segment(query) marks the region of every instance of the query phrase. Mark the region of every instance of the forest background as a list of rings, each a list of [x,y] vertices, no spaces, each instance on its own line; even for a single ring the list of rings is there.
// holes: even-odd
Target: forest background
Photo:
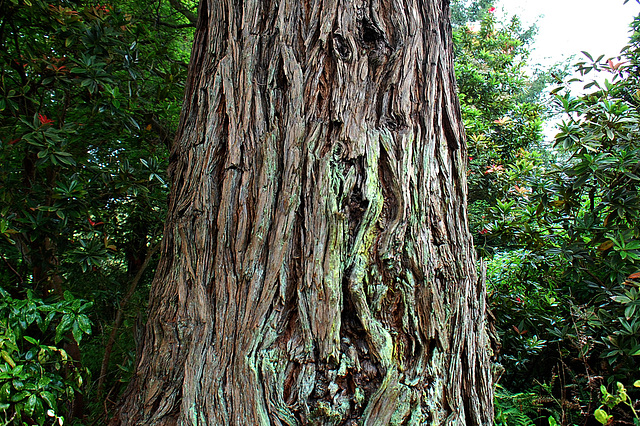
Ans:
[[[196,16],[194,0],[115,1],[108,4],[79,0],[0,0],[0,307],[0,420],[5,424],[104,424],[133,371],[136,343],[142,327],[149,288],[157,262],[169,188],[166,176],[170,147],[178,122]],[[628,44],[616,58],[595,57],[585,52],[574,67],[564,64],[531,73],[528,60],[536,29],[523,27],[516,16],[498,22],[490,0],[452,1],[456,77],[468,143],[469,219],[489,291],[497,425],[547,425],[638,424],[640,389],[640,16],[633,20]],[[542,125],[552,119],[559,122],[554,141],[545,140]],[[585,94],[575,95],[568,89],[577,74]]]

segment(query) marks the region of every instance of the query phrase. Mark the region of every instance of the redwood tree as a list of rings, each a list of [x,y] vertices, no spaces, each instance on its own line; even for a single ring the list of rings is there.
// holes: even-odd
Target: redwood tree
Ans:
[[[170,170],[173,184],[160,264],[151,290],[148,322],[139,349],[136,371],[113,424],[134,425],[356,425],[418,424],[449,425],[491,425],[493,409],[483,282],[477,278],[466,210],[466,151],[453,78],[448,2],[444,0],[367,1],[303,0],[202,0],[180,127],[172,152]]]

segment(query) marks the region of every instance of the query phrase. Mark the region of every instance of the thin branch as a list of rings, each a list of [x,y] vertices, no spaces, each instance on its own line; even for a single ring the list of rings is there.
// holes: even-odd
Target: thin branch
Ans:
[[[104,384],[111,354],[115,343],[118,330],[124,319],[124,310],[134,293],[141,278],[154,254],[159,250],[161,242],[156,244],[156,245],[149,249],[143,262],[135,276],[130,283],[127,292],[120,302],[120,303],[116,316],[105,350],[101,366],[101,369],[97,389],[97,393],[98,401],[102,399],[104,388]]]
[[[157,21],[157,24],[160,25],[175,29],[193,28],[197,27],[195,23],[181,24],[172,24],[160,21]]]
[[[169,149],[171,149],[171,145],[173,141],[175,136],[173,132],[171,132],[165,127],[153,116],[151,120],[152,129],[155,131],[159,138],[161,143],[165,145]]]
[[[195,27],[197,22],[197,14],[188,9],[188,7],[183,4],[181,0],[169,0],[169,2],[174,9],[180,13],[186,18],[188,19],[191,24]]]
[[[4,255],[5,254],[0,254],[7,265],[11,270],[18,278],[20,280],[20,284],[23,284],[24,282],[22,275],[15,270],[9,262]]]

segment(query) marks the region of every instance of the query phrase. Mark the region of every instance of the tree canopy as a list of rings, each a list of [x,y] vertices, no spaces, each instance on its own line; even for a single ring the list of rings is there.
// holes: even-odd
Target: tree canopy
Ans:
[[[127,364],[132,356],[134,324],[143,311],[146,297],[144,289],[156,260],[157,246],[165,216],[167,152],[177,125],[193,29],[187,4],[179,8],[159,2],[124,2],[105,4],[77,1],[2,1],[3,14],[0,20],[0,173],[1,179],[0,242],[3,301],[3,353],[2,403],[8,420],[32,419],[39,424],[51,417],[100,412],[102,402],[86,407],[80,396],[117,392],[117,384],[126,377]],[[64,407],[64,401],[73,401],[73,407]],[[123,335],[117,331],[124,325]]]

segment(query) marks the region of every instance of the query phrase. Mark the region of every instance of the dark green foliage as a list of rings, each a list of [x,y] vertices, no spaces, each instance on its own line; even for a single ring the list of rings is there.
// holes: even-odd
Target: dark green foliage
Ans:
[[[501,386],[497,384],[495,395],[495,417],[494,421],[496,426],[535,426],[533,419],[538,418],[539,401],[539,396],[535,393],[513,393],[508,391]]]
[[[521,152],[515,161],[490,170],[499,197],[487,208],[481,243],[486,253],[495,252],[489,268],[490,297],[503,347],[498,359],[506,368],[502,381],[510,390],[520,392],[536,389],[552,398],[544,407],[554,412],[561,424],[580,423],[599,406],[600,382],[623,382],[638,374],[640,351],[640,138],[640,90],[638,76],[640,19],[636,19],[630,44],[619,58],[604,60],[585,53],[586,61],[578,64],[578,69],[585,78],[597,72],[600,78],[585,84],[588,94],[575,97],[561,86],[554,90],[556,104],[563,116],[553,149],[545,153]],[[621,411],[616,417],[631,420],[630,413]],[[638,397],[630,389],[629,398]]]
[[[67,314],[48,320],[57,333],[27,327],[16,339],[18,352],[29,353],[28,345],[54,348],[69,331],[74,338],[66,342],[73,363],[89,369],[96,381],[101,375],[101,364],[107,362],[106,386],[117,394],[120,374],[114,363],[125,363],[133,348],[133,327],[143,308],[154,263],[145,262],[157,245],[162,231],[168,187],[165,175],[169,148],[177,125],[193,27],[184,14],[161,2],[115,2],[108,4],[80,1],[0,0],[0,157],[0,284],[5,290],[2,303],[44,299],[57,306],[72,293],[92,302],[92,309],[77,317]],[[113,323],[117,311],[125,309],[123,330],[103,361],[108,333],[122,324]],[[81,341],[82,333],[88,326],[87,314],[100,333]],[[48,407],[28,398],[21,412],[31,416],[33,407]],[[90,412],[85,406],[81,413],[75,400],[75,413],[55,412],[68,418]],[[95,381],[81,386],[86,397],[97,391]],[[134,278],[144,267],[148,269],[139,285]],[[20,405],[13,405],[6,411],[15,413]],[[19,334],[12,323],[6,329]],[[94,407],[102,411],[103,400]],[[72,401],[73,392],[65,400]]]
[[[69,292],[65,292],[64,299],[57,302],[47,303],[40,299],[34,297],[32,292],[28,291],[25,299],[14,299],[0,287],[0,357],[0,410],[3,414],[5,425],[12,420],[20,424],[24,421],[35,422],[40,425],[54,422],[63,417],[61,408],[66,401],[73,399],[75,393],[79,392],[88,371],[70,358],[60,341],[71,339],[80,344],[83,334],[91,334],[91,322],[87,315],[93,303],[74,298]],[[32,336],[39,335],[37,339]]]
[[[488,259],[487,284],[501,347],[494,360],[504,367],[496,398],[496,422],[500,424],[582,424],[600,404],[600,383],[621,381],[638,370],[640,351],[640,208],[638,192],[640,178],[639,111],[639,22],[636,18],[632,38],[622,57],[605,60],[585,54],[587,60],[577,65],[585,77],[596,72],[607,77],[585,84],[590,94],[577,97],[560,87],[554,90],[552,102],[564,117],[553,147],[542,144],[541,123],[548,109],[542,107],[540,89],[550,82],[558,83],[566,73],[556,68],[531,79],[524,72],[532,30],[522,31],[516,19],[503,26],[496,22],[489,6],[476,1],[466,14],[458,12],[460,1],[452,9],[460,21],[453,34],[456,42],[456,70],[469,147],[469,215],[478,250]],[[520,395],[530,395],[532,412],[515,403]]]

